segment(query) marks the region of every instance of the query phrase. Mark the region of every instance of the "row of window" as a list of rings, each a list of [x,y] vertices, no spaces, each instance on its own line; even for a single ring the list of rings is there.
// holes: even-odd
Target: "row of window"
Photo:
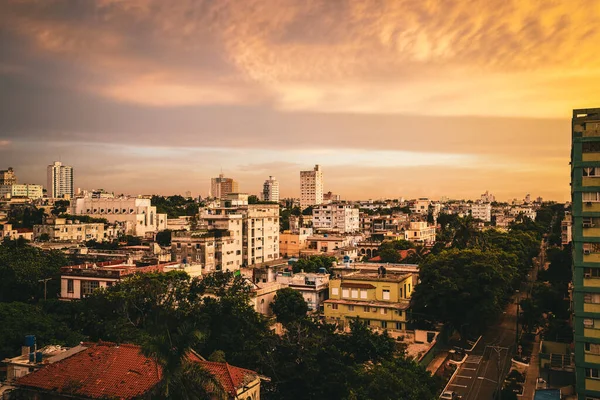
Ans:
[[[383,315],[387,315],[388,313],[388,309],[382,307],[382,308],[367,306],[362,306],[362,308],[363,312],[367,312],[376,313],[379,311],[379,313]],[[347,311],[355,311],[355,305],[346,305]],[[335,310],[338,310],[340,305],[336,303],[332,303],[331,308]],[[404,315],[402,310],[397,310],[396,309],[395,314],[400,316]]]
[[[80,283],[81,291],[81,295],[83,296],[91,294],[92,292],[100,287],[100,281],[94,280],[81,280]],[[74,293],[74,279],[67,279],[67,293]],[[111,287],[114,283],[111,281],[106,281],[106,287]]]

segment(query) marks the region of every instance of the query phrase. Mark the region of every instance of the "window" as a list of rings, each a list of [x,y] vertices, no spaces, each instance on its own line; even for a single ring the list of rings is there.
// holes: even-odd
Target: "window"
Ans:
[[[67,282],[67,292],[70,293],[74,293],[74,283],[73,279],[68,279]]]
[[[584,319],[583,322],[584,327],[589,328],[593,328],[594,326],[594,319]]]
[[[584,277],[587,278],[600,278],[600,268],[584,268]]]
[[[358,289],[352,289],[351,292],[351,298],[358,298]]]
[[[584,167],[585,168],[582,168],[584,178],[585,177],[596,177],[600,176],[600,167]]]
[[[373,307],[372,310],[373,313],[377,313],[378,309],[377,307]]]
[[[387,321],[381,321],[381,327],[385,329],[387,328]]]
[[[600,243],[583,243],[583,249],[584,255],[586,254],[595,253],[599,253],[600,251]]]
[[[371,309],[367,306],[364,306],[363,309],[364,312],[369,312],[370,310]]]
[[[402,298],[403,298],[403,290],[401,287],[399,290],[399,297]]]
[[[343,287],[342,292],[342,297],[347,298],[350,296],[349,291],[349,289],[344,289]]]
[[[600,142],[585,142],[583,143],[582,144],[582,151],[583,153],[587,153],[600,152]]]
[[[383,300],[390,300],[390,290],[388,290],[384,289],[383,292]]]
[[[409,282],[408,287],[407,296],[411,291],[411,285]]]
[[[371,321],[369,320],[365,320],[365,324],[368,326],[371,325]]]
[[[361,289],[360,292],[360,298],[363,299],[367,299],[367,290],[365,289]]]
[[[99,287],[99,281],[94,281],[84,280],[82,281],[81,282],[81,295],[83,296],[91,294],[93,291]]]
[[[348,311],[354,311],[354,305],[348,305]]]
[[[396,322],[396,329],[398,330],[402,330],[402,323],[400,322]]]
[[[584,303],[593,304],[600,304],[600,293],[584,293]]]
[[[338,307],[338,304],[334,304],[336,303],[332,304],[332,309],[336,309],[337,311]]]
[[[332,295],[336,296],[339,295],[339,288],[332,288],[332,292],[331,290]]]
[[[583,192],[582,194],[582,198],[583,202],[600,202],[600,192]]]
[[[584,344],[585,352],[586,352],[597,355],[600,355],[600,344],[592,343],[586,343]]]
[[[386,315],[388,310],[385,308],[381,308],[380,311],[381,309],[381,314]]]
[[[586,367],[585,372],[586,377],[590,378],[599,379],[600,377],[599,370],[596,368],[587,368]]]

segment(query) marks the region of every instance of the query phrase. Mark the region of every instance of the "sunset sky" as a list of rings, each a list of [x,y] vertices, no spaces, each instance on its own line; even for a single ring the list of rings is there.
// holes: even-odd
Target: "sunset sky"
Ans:
[[[299,171],[322,164],[326,190],[342,195],[342,199],[439,196],[476,198],[487,189],[503,200],[527,194],[563,201],[569,198],[570,117],[573,108],[600,107],[600,0],[320,0],[118,1],[25,1],[0,1],[0,169],[13,166],[21,182],[45,184],[45,165],[59,159],[75,168],[76,188],[102,188],[119,193],[207,194],[210,178],[221,173],[240,181],[240,191],[258,193],[269,174],[278,177],[283,197],[299,196]]]

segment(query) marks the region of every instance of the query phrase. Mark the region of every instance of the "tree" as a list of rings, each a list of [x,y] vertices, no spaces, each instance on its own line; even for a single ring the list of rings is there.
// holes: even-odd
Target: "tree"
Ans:
[[[352,392],[349,398],[353,399],[376,400],[394,400],[398,399],[409,400],[433,400],[438,398],[441,385],[440,377],[432,377],[430,373],[413,361],[402,357],[389,360],[385,360],[378,364],[358,367],[358,378],[354,384]]]
[[[67,210],[70,205],[70,201],[68,200],[59,200],[55,201],[54,205],[51,211],[51,215],[58,216],[67,212]]]
[[[380,256],[382,262],[387,263],[398,263],[402,260],[401,259],[400,253],[396,250],[391,248],[384,248],[383,250],[379,251],[379,258]]]
[[[161,231],[156,234],[156,242],[161,246],[166,247],[171,245],[171,239],[172,231],[168,229]]]
[[[278,290],[270,306],[275,314],[278,322],[285,324],[297,321],[300,319],[305,318],[308,311],[308,306],[301,293],[298,291],[288,287]]]
[[[445,322],[457,328],[467,324],[476,331],[480,331],[502,311],[506,298],[518,281],[517,261],[515,256],[499,251],[462,250],[455,249],[429,256],[420,267],[420,276],[421,282],[414,290],[411,301],[414,314],[418,323]]]
[[[41,242],[47,242],[51,239],[50,238],[48,233],[43,233],[39,236],[38,240]]]
[[[0,302],[21,301],[26,302],[37,299],[44,299],[44,285],[38,281],[42,279],[51,278],[47,285],[47,299],[56,298],[60,292],[60,268],[69,264],[67,259],[60,251],[44,251],[29,245],[20,240],[11,240],[5,239],[0,246]]]
[[[331,268],[333,263],[337,261],[336,257],[321,255],[311,256],[308,258],[302,258],[292,264],[292,268],[294,273],[303,272],[311,273],[318,272],[321,268],[325,268],[327,271]]]
[[[249,197],[248,195],[248,204],[255,204],[259,203],[259,199],[258,196],[254,195],[250,195]]]

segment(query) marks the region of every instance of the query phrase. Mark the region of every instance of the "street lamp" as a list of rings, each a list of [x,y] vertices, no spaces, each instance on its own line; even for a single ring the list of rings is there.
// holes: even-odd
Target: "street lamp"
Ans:
[[[47,278],[43,279],[37,281],[39,282],[43,282],[44,284],[44,300],[48,299],[47,298],[47,282],[50,280],[52,280],[52,278]]]

